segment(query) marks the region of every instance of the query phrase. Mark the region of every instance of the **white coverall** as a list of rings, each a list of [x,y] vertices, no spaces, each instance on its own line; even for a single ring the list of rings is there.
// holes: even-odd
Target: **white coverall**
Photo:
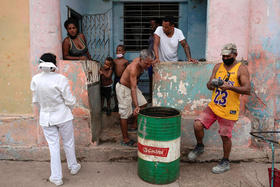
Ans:
[[[33,77],[31,83],[31,88],[33,95],[32,102],[39,105],[40,113],[39,122],[43,130],[44,134],[49,146],[51,162],[50,161],[51,170],[51,174],[50,178],[54,180],[58,180],[62,179],[62,172],[60,155],[60,151],[59,134],[61,135],[66,156],[68,167],[70,170],[78,167],[75,152],[74,134],[72,121],[73,117],[70,107],[74,105],[77,99],[72,95],[68,81],[66,77],[60,74],[53,72],[46,71],[38,74]]]

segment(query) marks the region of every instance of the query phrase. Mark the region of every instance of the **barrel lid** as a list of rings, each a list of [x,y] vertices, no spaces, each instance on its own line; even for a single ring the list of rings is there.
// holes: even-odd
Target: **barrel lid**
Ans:
[[[144,115],[142,116],[157,118],[165,118],[176,117],[181,115],[181,112],[178,110],[174,108],[170,107],[148,107],[141,110],[140,110],[139,114]]]

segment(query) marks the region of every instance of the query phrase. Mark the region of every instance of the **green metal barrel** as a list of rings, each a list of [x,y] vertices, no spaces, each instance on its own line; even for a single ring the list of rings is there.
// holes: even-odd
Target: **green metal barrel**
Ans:
[[[170,183],[174,181],[179,177],[180,161],[180,147],[181,125],[181,118],[180,111],[172,108],[166,107],[150,107],[140,111],[137,122],[138,122],[138,174],[141,179],[150,183],[157,184],[166,184]]]

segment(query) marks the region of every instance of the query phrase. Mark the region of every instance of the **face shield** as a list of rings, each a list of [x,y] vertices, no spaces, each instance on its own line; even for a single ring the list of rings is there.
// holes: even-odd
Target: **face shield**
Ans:
[[[46,62],[40,59],[39,62],[40,60],[40,65],[39,63],[38,69],[43,71],[46,72],[50,72],[55,70],[59,70],[58,69],[54,63],[50,62]]]

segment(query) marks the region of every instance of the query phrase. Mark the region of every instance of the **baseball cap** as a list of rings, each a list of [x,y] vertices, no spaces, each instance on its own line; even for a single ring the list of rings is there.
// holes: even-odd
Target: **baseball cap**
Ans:
[[[233,53],[237,53],[237,49],[236,44],[232,43],[229,43],[225,45],[224,46],[221,51],[221,55],[228,55]]]

